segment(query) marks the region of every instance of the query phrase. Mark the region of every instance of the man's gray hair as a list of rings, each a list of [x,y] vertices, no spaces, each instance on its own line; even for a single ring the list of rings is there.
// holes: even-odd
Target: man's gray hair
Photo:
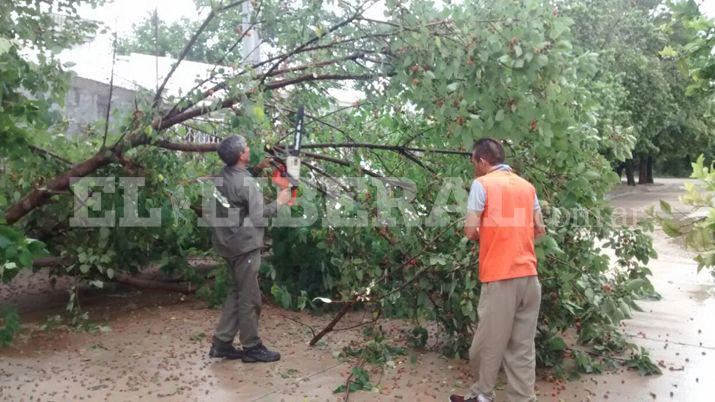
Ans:
[[[231,166],[236,164],[240,156],[248,146],[247,141],[242,135],[232,135],[223,140],[219,145],[217,152],[222,161],[227,165]]]

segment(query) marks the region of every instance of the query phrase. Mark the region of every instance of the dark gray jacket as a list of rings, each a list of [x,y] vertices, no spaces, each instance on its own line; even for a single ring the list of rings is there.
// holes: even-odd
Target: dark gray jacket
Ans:
[[[238,209],[240,219],[228,226],[214,226],[212,239],[215,250],[221,257],[232,258],[263,247],[264,230],[266,225],[266,217],[275,216],[277,212],[276,202],[264,206],[262,191],[259,183],[247,169],[235,166],[225,166],[219,175],[223,180],[222,186],[217,185],[216,189],[228,202],[232,209]]]

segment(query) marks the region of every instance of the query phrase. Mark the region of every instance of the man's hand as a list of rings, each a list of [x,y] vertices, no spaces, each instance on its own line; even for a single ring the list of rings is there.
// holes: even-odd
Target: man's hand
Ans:
[[[542,214],[540,209],[535,211],[534,212],[534,239],[538,238],[542,236],[546,233],[546,227],[544,223]]]
[[[291,197],[291,190],[288,188],[284,188],[286,189],[283,189],[278,192],[276,201],[278,205],[284,205],[288,203],[290,201]]]
[[[479,241],[480,214],[476,213],[477,212],[468,211],[465,221],[464,228],[464,232],[466,237],[470,240],[475,241]]]
[[[271,157],[267,157],[253,167],[253,169],[257,172],[259,172],[270,166],[271,162],[272,164],[273,158]]]

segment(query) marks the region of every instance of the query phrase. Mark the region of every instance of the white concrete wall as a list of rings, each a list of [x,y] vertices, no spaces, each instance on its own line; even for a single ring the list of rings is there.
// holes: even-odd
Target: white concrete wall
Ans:
[[[71,81],[70,88],[65,97],[65,116],[68,122],[67,136],[73,137],[86,131],[86,128],[100,122],[104,122],[109,95],[109,85],[99,82],[75,76]],[[113,90],[110,115],[110,131],[113,127],[115,117],[131,112],[136,94],[134,91],[114,86]]]

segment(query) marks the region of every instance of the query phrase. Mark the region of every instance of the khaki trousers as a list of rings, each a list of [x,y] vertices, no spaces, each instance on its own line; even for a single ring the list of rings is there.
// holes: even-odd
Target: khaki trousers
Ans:
[[[221,314],[214,336],[223,342],[232,343],[238,332],[242,347],[252,347],[261,342],[258,332],[258,326],[261,309],[261,294],[258,281],[258,276],[261,260],[260,248],[227,260],[229,267],[229,285],[228,294],[223,306]]]
[[[470,365],[476,382],[471,386],[469,398],[481,393],[493,397],[499,370],[503,364],[507,380],[507,397],[510,402],[536,400],[534,391],[535,379],[535,337],[541,297],[541,286],[536,276],[525,277],[491,282],[482,284],[478,308],[478,325],[470,350]]]

